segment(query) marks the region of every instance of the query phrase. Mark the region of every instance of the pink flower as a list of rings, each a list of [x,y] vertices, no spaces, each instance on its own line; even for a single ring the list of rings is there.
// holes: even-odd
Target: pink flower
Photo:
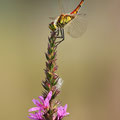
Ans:
[[[47,109],[49,109],[49,102],[51,99],[52,95],[52,91],[50,91],[47,96],[45,100],[44,99],[42,96],[37,97],[40,99],[40,103],[39,100],[35,100],[35,99],[32,100],[33,102],[37,107],[32,107],[34,108],[29,109],[29,112],[35,111],[40,110],[38,111],[43,111]]]
[[[45,120],[43,117],[43,113],[41,112],[35,112],[35,114],[31,113],[28,114],[31,115],[27,117],[33,120]]]
[[[64,107],[60,106],[59,108],[58,106],[57,112],[57,116],[58,120],[60,120],[64,117],[70,114],[67,112],[66,113],[67,107],[67,103]]]

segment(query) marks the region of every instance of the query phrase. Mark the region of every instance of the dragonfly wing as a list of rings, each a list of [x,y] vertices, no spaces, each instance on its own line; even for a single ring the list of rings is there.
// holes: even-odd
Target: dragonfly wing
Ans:
[[[82,17],[76,16],[75,20],[74,18],[70,23],[67,24],[69,25],[66,25],[66,30],[69,35],[74,38],[79,38],[80,37],[86,32],[87,28],[87,21],[83,18]]]
[[[57,0],[59,5],[60,13],[70,13],[77,7],[81,0]]]
[[[77,16],[84,17],[88,14],[84,13],[79,13],[74,16]]]
[[[58,17],[49,17],[50,20],[54,20]]]
[[[65,11],[63,3],[64,3],[63,0],[58,0],[58,2],[60,14],[65,13]]]

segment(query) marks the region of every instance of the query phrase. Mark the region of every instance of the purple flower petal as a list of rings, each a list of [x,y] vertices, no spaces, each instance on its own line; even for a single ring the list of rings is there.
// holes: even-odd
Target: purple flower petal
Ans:
[[[30,116],[35,119],[37,118],[35,114],[31,113],[29,113]]]
[[[51,90],[48,94],[46,100],[47,98],[50,102],[50,100],[52,96],[52,92]]]
[[[44,107],[47,108],[49,107],[49,100],[46,98],[44,102]]]
[[[28,118],[33,120],[33,118],[29,116],[27,116]]]
[[[68,112],[64,114],[65,116],[69,115],[69,113]]]
[[[65,112],[67,109],[67,103],[64,107]]]
[[[67,103],[64,107],[60,106],[59,108],[58,106],[57,114],[58,120],[61,119],[66,116],[70,114],[66,112],[67,108]]]
[[[37,112],[34,113],[36,114],[30,113],[28,114],[31,115],[27,117],[33,120],[44,120],[43,117],[43,113],[39,111]]]
[[[40,110],[40,108],[38,107],[34,107],[28,110],[30,112]]]
[[[33,103],[38,107],[34,107],[30,109],[29,108],[29,112],[38,111],[34,113],[36,114],[30,113],[29,114],[30,116],[29,117],[30,119],[35,120],[44,120],[43,115],[49,110],[49,106],[52,95],[52,91],[50,91],[47,96],[45,100],[44,99],[42,96],[37,97],[41,100],[40,101],[38,100],[33,99],[33,101],[32,99]]]
[[[34,104],[38,106],[40,103],[38,100],[32,99],[34,100],[32,100]]]
[[[35,116],[36,116],[38,120],[42,120],[42,115],[44,115],[40,112],[37,113],[36,111]]]
[[[44,103],[44,98],[41,96],[37,97],[40,99],[41,103]]]

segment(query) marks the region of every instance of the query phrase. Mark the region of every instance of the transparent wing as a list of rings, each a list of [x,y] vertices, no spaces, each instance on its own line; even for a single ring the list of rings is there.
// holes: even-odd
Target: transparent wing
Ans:
[[[87,28],[87,21],[84,19],[86,18],[84,18],[79,15],[80,16],[76,16],[75,20],[74,18],[69,24],[68,22],[68,26],[67,24],[65,30],[71,37],[75,38],[79,38],[80,37],[86,32]]]
[[[58,0],[59,10],[60,8],[60,13],[65,13],[63,14],[68,13],[69,13],[73,11],[77,6],[80,2],[80,0]]]
[[[65,30],[71,37],[78,38],[84,34],[86,32],[87,28],[86,14],[81,13],[81,10],[80,13],[77,14],[75,19],[70,22],[70,23],[66,25]],[[59,2],[59,6],[61,13],[69,13],[73,11],[77,6],[80,2],[82,0],[58,0]]]
[[[63,5],[63,0],[58,0],[58,3],[60,14],[65,13],[64,4]]]
[[[58,17],[57,16],[55,17],[49,17],[50,20],[54,20]]]
[[[64,5],[63,4],[63,0],[57,0],[59,12],[58,16],[59,15],[63,13],[65,13]],[[58,17],[56,16],[54,17],[49,17],[50,20],[54,20]]]

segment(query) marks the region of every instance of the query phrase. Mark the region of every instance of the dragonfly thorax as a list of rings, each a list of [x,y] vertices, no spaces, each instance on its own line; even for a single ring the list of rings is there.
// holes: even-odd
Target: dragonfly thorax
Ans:
[[[64,28],[65,25],[69,23],[69,22],[75,18],[75,16],[73,15],[65,14],[67,15],[61,14],[58,18],[53,21],[55,22],[51,22],[49,25],[50,30],[54,31],[58,29],[56,28]]]
[[[61,14],[58,19],[56,23],[56,26],[59,27],[63,27],[71,21],[71,20],[75,18],[75,16],[67,14],[68,15]]]

